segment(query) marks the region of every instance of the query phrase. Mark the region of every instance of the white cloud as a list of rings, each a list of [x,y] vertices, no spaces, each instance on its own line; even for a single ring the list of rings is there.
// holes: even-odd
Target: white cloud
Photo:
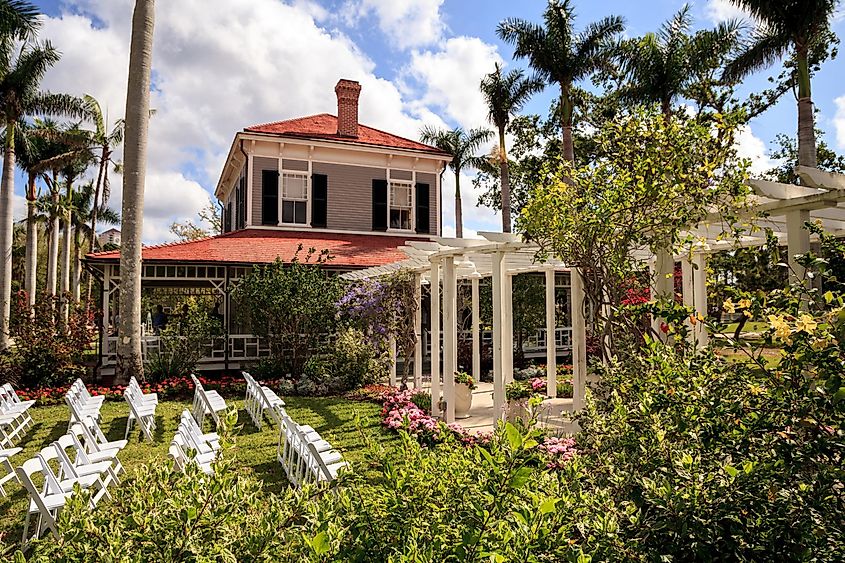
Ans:
[[[750,126],[746,125],[741,128],[736,138],[737,151],[740,157],[746,158],[751,161],[751,166],[750,170],[752,174],[760,174],[774,167],[777,164],[767,155],[765,143],[760,138],[755,136],[752,131]]]
[[[489,208],[478,206],[477,202],[481,191],[475,188],[472,183],[473,175],[461,173],[461,195],[464,237],[474,236],[477,231],[502,231],[501,214]],[[442,177],[442,186],[443,232],[444,236],[451,237],[455,235],[455,175],[448,168]]]
[[[390,40],[393,45],[402,50],[437,43],[442,37],[446,27],[440,10],[444,0],[358,0],[348,2],[346,9],[349,20],[353,23],[360,22],[362,18],[371,14],[376,17],[380,29]]]
[[[836,130],[836,135],[837,143],[839,148],[845,150],[845,95],[837,97],[834,101],[836,106],[836,112],[834,118],[834,126]]]
[[[342,33],[321,27],[318,22],[329,17],[311,0],[296,0],[292,5],[272,0],[184,0],[157,4],[153,68],[153,94],[151,104],[157,112],[150,122],[147,190],[144,233],[146,243],[172,239],[166,228],[173,220],[194,217],[214,187],[234,133],[252,124],[336,110],[334,84],[342,77],[361,81],[363,87],[360,112],[362,122],[416,139],[423,123],[444,124],[429,106],[435,106],[435,90],[427,91],[425,102],[409,99],[409,93],[375,74],[375,63]],[[45,21],[44,33],[63,54],[62,60],[45,77],[44,88],[80,95],[88,92],[100,101],[112,122],[124,114],[132,1],[128,0],[69,0],[65,5],[68,12]],[[424,18],[424,2],[412,10],[399,10],[371,2],[388,18]],[[450,97],[448,105],[454,112],[470,112],[470,102]],[[113,206],[119,208],[120,179],[115,175]],[[433,24],[426,24],[431,41],[440,37]],[[445,92],[447,84],[443,78],[434,89]],[[438,13],[440,2],[433,2],[434,13]],[[451,90],[462,90],[461,84],[452,84]],[[473,78],[472,91],[478,91]]]
[[[414,52],[405,74],[418,83],[423,91],[418,101],[422,104],[441,109],[452,119],[465,128],[483,126],[487,126],[486,116],[487,112],[483,97],[478,87],[483,76],[493,71],[494,63],[503,63],[496,46],[486,43],[479,38],[462,36],[448,39],[437,51]]]
[[[734,19],[746,20],[749,19],[748,13],[741,8],[737,6],[729,0],[709,0],[705,8],[705,15],[712,23],[719,23]]]

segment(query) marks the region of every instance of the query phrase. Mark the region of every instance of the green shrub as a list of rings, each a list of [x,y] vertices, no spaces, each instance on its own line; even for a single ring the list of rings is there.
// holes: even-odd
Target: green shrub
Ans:
[[[353,389],[375,383],[387,377],[389,368],[388,359],[383,355],[379,355],[374,347],[367,341],[359,330],[350,328],[339,332],[332,346],[332,354],[334,366],[334,377],[339,378],[347,391]]]
[[[145,375],[153,382],[173,377],[183,376],[194,371],[200,359],[208,354],[208,348],[211,338],[221,333],[220,321],[209,315],[208,311],[195,301],[189,301],[186,319],[174,319],[161,330],[159,337],[160,349],[148,353],[145,366]]]
[[[414,392],[410,397],[410,401],[424,412],[427,414],[431,414],[431,408],[432,404],[431,399],[431,394],[425,391],[420,390]]]

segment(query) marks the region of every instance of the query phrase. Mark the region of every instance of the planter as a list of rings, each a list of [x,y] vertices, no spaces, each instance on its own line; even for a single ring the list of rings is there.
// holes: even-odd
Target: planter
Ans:
[[[526,422],[529,420],[528,401],[527,399],[508,400],[506,416],[507,421],[513,423],[517,422],[519,420]]]
[[[468,418],[472,403],[472,392],[469,386],[465,384],[457,383],[455,386],[455,418],[460,419]]]

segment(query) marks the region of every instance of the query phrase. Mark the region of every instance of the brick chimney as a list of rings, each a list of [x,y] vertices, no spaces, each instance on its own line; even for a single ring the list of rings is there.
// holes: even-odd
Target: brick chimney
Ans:
[[[358,138],[358,102],[361,86],[358,82],[345,79],[340,79],[335,88],[338,108],[337,111],[337,132],[339,136]]]

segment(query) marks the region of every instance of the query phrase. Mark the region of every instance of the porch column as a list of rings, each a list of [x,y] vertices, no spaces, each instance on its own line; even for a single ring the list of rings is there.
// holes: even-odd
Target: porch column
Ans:
[[[444,338],[443,345],[443,359],[444,399],[446,403],[445,422],[452,423],[455,419],[455,380],[454,375],[457,368],[456,354],[457,346],[457,333],[456,310],[457,287],[454,257],[448,256],[443,261],[444,276],[443,289],[443,334]]]
[[[580,268],[574,268],[571,272],[571,301],[572,335],[573,377],[573,407],[576,411],[583,409],[586,385],[586,320],[584,314],[584,305],[585,295]]]
[[[397,348],[396,341],[395,337],[391,336],[389,340],[390,355],[390,359],[389,382],[390,386],[395,387],[398,385],[397,378]]]
[[[651,268],[652,279],[651,296],[652,300],[665,299],[671,299],[674,293],[674,262],[672,254],[670,250],[664,248],[659,250],[655,255]],[[660,329],[661,323],[664,322],[662,318],[654,317],[652,321],[652,327],[655,333],[663,340],[665,335]]]
[[[693,266],[689,257],[685,256],[681,259],[682,277],[682,287],[683,303],[685,307],[694,308]],[[696,340],[694,331],[696,325],[688,318],[684,323],[688,330],[688,334],[687,339],[689,343],[695,345]]]
[[[414,317],[414,329],[416,338],[414,350],[414,364],[413,385],[415,389],[420,389],[422,385],[423,347],[422,346],[422,312],[421,308],[422,290],[422,277],[420,273],[416,273],[414,277],[415,289],[415,303],[416,307]]]
[[[546,293],[545,297],[546,317],[546,340],[547,392],[547,396],[553,398],[557,397],[557,384],[556,361],[557,357],[556,348],[555,293],[556,289],[555,280],[555,270],[550,268],[545,271],[545,287]]]
[[[479,300],[480,296],[479,281],[479,277],[473,277],[471,282],[472,318],[472,377],[476,383],[480,381],[480,350],[481,346],[480,337],[480,308]]]
[[[431,412],[432,416],[436,417],[440,415],[439,407],[440,393],[440,263],[438,259],[431,259],[430,284],[430,303],[431,325],[430,344],[431,356],[430,360],[431,370]]]
[[[504,275],[503,266],[504,253],[500,251],[494,253],[492,259],[492,327],[493,369],[494,391],[493,395],[494,409],[494,421],[503,416],[505,403],[505,388],[502,361],[503,357],[502,342],[502,305],[503,301],[502,294],[503,279]]]
[[[104,271],[102,297],[102,308],[103,312],[101,342],[101,357],[108,357],[108,344],[110,320],[111,317],[110,312],[111,276],[112,265],[104,265]],[[105,365],[101,358],[100,362]]]
[[[789,281],[793,283],[801,280],[808,287],[810,287],[809,280],[805,279],[806,275],[805,268],[799,264],[795,257],[799,255],[807,253],[810,249],[810,234],[808,230],[803,227],[804,223],[810,220],[809,210],[800,210],[786,212],[787,239],[788,249]]]
[[[706,284],[706,258],[705,254],[701,252],[693,253],[692,264],[694,266],[693,273],[693,304],[696,311],[702,318],[706,318],[708,313],[707,293]],[[698,347],[706,347],[709,343],[709,335],[706,327],[703,322],[698,321],[695,325],[694,333]]]
[[[506,262],[506,256],[503,260],[503,292],[502,297],[503,301],[502,306],[503,326],[502,355],[502,359],[504,380],[506,384],[513,382],[513,351],[514,347],[513,328],[513,304],[512,289],[513,285],[512,280],[513,276],[507,273]]]

